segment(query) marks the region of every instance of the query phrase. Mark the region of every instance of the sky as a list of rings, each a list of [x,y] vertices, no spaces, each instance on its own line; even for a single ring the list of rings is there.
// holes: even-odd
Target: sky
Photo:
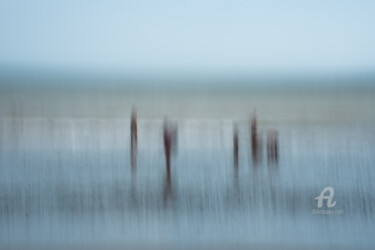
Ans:
[[[205,71],[209,72],[268,71],[372,71],[375,67],[375,1],[348,1],[344,0],[284,1],[230,0],[222,1],[188,0],[172,1],[164,0],[146,1],[142,0],[130,1],[68,1],[8,1],[0,0],[0,65],[6,65],[65,68],[92,68],[106,70],[148,70],[172,72],[186,71],[191,72]]]

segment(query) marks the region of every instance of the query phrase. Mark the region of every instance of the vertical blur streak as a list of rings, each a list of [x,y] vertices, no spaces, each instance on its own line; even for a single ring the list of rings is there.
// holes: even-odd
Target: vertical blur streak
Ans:
[[[131,116],[131,121],[130,130],[131,136],[130,134],[131,140],[131,163],[132,173],[134,174],[136,170],[137,159],[138,141],[138,133],[137,116],[137,112],[135,108],[133,107],[132,113]]]

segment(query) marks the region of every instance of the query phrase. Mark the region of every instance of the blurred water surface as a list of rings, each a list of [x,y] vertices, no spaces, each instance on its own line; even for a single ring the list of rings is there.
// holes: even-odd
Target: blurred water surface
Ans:
[[[130,248],[134,246],[152,248],[164,247],[237,246],[264,248],[270,247],[351,248],[375,248],[375,218],[374,168],[375,156],[375,117],[373,110],[375,97],[374,93],[318,94],[273,94],[180,95],[125,95],[73,97],[34,96],[23,93],[5,96],[2,100],[0,127],[0,247],[74,246],[79,247],[116,246]],[[172,161],[172,173],[170,181],[166,177],[162,132],[162,120],[164,113],[175,119],[178,125],[178,147]],[[248,115],[257,107],[263,144],[261,160],[256,164],[251,157]],[[130,163],[130,112],[132,103],[139,108],[138,134],[138,157],[136,171],[132,173]],[[335,215],[312,214],[312,210],[318,207],[315,199],[326,186],[334,186],[336,206],[332,209],[343,212]],[[279,160],[277,165],[266,158],[265,137],[267,128],[276,128],[279,133]],[[237,171],[233,165],[233,120],[239,124],[239,165]]]

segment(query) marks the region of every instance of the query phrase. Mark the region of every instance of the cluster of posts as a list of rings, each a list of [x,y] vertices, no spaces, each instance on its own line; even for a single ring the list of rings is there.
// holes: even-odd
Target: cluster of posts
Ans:
[[[166,163],[167,180],[170,180],[171,154],[177,150],[177,125],[171,122],[166,118],[164,118],[163,129],[164,148]],[[254,166],[258,163],[261,158],[262,150],[262,140],[258,128],[258,123],[256,113],[254,113],[251,119],[250,125],[251,147],[251,153]],[[267,132],[267,146],[266,144],[268,162],[278,163],[278,132],[274,129],[269,129]],[[131,146],[130,144],[131,152],[131,163],[132,171],[135,171],[137,158],[137,135],[138,131],[137,126],[137,112],[135,108],[133,108],[131,116]],[[237,124],[234,124],[233,137],[233,147],[234,151],[233,154],[235,168],[238,169],[239,155],[239,141],[238,128]]]
[[[253,164],[257,166],[257,164],[261,158],[262,152],[262,138],[258,130],[258,123],[256,113],[254,113],[251,119],[250,123],[251,153]],[[266,146],[268,162],[277,163],[278,161],[278,134],[277,130],[273,129],[267,129],[267,142]],[[237,124],[234,125],[233,136],[234,162],[234,165],[237,169],[238,165],[238,150],[239,152],[238,128]]]

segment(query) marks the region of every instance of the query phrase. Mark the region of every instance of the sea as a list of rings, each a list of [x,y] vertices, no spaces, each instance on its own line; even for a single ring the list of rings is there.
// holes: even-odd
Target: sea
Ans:
[[[122,89],[100,89],[61,87],[57,89],[28,88],[3,88],[0,94],[0,249],[252,249],[375,249],[375,91],[364,89],[298,89],[288,88],[281,90],[242,89],[180,90],[170,91]],[[166,118],[177,125],[177,138],[172,155],[171,176],[167,177],[163,138],[163,123]],[[138,145],[136,165],[131,167],[130,118],[132,109],[138,110]],[[253,157],[250,128],[250,120],[255,114],[257,118],[260,154],[259,158]],[[277,131],[278,159],[268,157],[267,134],[270,129]],[[234,127],[238,127],[238,166],[234,162]],[[319,208],[318,197],[326,194]],[[320,193],[328,186],[331,192]]]

